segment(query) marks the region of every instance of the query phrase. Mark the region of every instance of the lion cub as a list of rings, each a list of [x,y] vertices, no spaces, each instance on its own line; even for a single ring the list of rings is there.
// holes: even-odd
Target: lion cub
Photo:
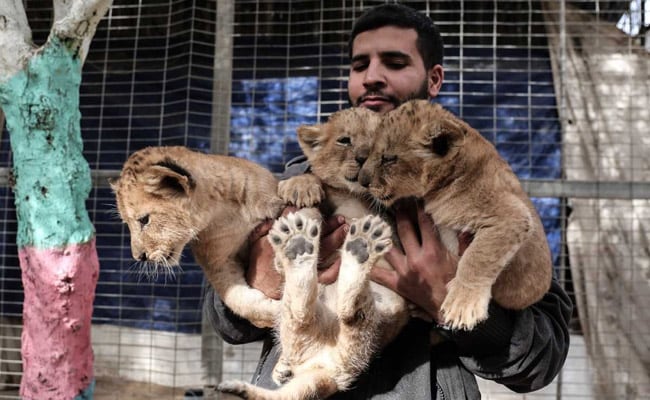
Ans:
[[[277,181],[269,171],[258,165],[243,159],[195,152],[183,147],[149,147],[133,153],[124,164],[119,179],[111,183],[117,201],[118,211],[130,230],[132,254],[136,260],[169,267],[177,265],[183,248],[189,243],[197,262],[201,265],[207,278],[226,305],[234,312],[259,327],[274,327],[280,310],[280,302],[266,297],[262,292],[250,287],[245,280],[243,262],[250,232],[266,219],[276,218],[284,207],[284,202],[277,194]]]
[[[504,308],[522,309],[536,302],[548,291],[552,276],[552,263],[546,237],[538,214],[509,166],[499,155],[493,145],[467,124],[440,106],[425,100],[414,100],[406,103],[385,115],[372,150],[359,175],[359,181],[380,202],[388,207],[400,198],[415,197],[424,199],[425,209],[437,225],[457,231],[471,232],[475,237],[460,259],[456,275],[448,284],[448,293],[441,307],[446,324],[454,328],[471,329],[478,323],[487,318],[488,306],[491,297]]]
[[[248,399],[299,399],[326,398],[338,391],[346,390],[366,368],[376,351],[394,339],[408,320],[408,309],[405,300],[395,293],[369,280],[368,273],[375,263],[383,262],[382,256],[391,246],[391,228],[383,219],[370,215],[367,192],[356,181],[363,153],[367,154],[375,128],[380,122],[380,115],[365,109],[355,108],[334,113],[325,124],[298,127],[298,141],[311,166],[311,174],[301,175],[280,183],[280,195],[290,202],[302,206],[320,205],[326,215],[333,213],[340,214],[353,221],[341,252],[341,266],[337,281],[330,286],[317,285],[317,272],[320,219],[307,217],[299,212],[277,220],[268,236],[275,250],[277,266],[285,278],[279,327],[279,336],[282,352],[273,373],[273,379],[282,386],[276,390],[263,389],[241,381],[222,382],[217,389]]]

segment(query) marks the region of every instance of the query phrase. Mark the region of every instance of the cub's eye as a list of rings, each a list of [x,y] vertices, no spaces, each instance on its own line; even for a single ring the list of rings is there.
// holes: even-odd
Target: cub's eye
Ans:
[[[143,216],[137,219],[140,224],[142,229],[143,228],[149,223],[149,215],[147,214]]]
[[[397,160],[397,156],[395,155],[383,155],[381,161],[382,165],[389,165],[394,164]]]
[[[351,138],[348,136],[342,136],[337,139],[337,144],[345,146],[347,146],[351,145]]]

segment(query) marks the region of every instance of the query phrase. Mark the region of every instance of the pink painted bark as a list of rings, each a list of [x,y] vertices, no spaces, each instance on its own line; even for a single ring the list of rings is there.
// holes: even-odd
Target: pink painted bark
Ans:
[[[24,371],[21,395],[23,399],[45,400],[52,399],[71,399],[81,394],[91,384],[93,377],[93,356],[90,338],[94,291],[98,277],[99,265],[95,247],[95,239],[79,245],[71,245],[65,248],[41,250],[30,247],[21,248],[19,255],[23,273],[22,278],[25,289],[24,309],[23,354]]]

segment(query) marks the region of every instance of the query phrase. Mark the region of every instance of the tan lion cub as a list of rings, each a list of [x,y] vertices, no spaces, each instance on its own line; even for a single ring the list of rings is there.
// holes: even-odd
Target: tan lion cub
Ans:
[[[243,253],[248,247],[248,236],[253,229],[266,219],[277,217],[285,204],[277,194],[277,181],[271,173],[259,165],[239,158],[205,154],[182,147],[149,147],[133,153],[125,163],[118,180],[111,183],[116,196],[118,211],[130,230],[132,254],[136,260],[169,267],[177,265],[183,248],[189,243],[197,261],[202,267],[208,280],[224,302],[234,312],[259,327],[275,326],[281,302],[267,298],[262,292],[247,286],[242,265]]]
[[[371,152],[359,175],[359,181],[379,201],[388,206],[400,198],[415,197],[424,199],[425,209],[437,225],[459,231],[471,232],[475,238],[460,259],[456,275],[448,284],[448,293],[441,307],[446,324],[454,328],[471,329],[478,323],[487,318],[488,306],[491,297],[504,308],[522,309],[539,300],[549,288],[552,275],[552,264],[545,234],[537,212],[509,166],[499,155],[493,145],[467,124],[440,106],[425,100],[413,100],[386,114],[378,130],[379,134]]]
[[[368,274],[372,267],[391,246],[391,227],[379,217],[369,215],[369,205],[363,198],[364,189],[355,182],[360,168],[358,150],[365,147],[366,155],[375,128],[380,122],[379,114],[363,109],[353,109],[334,113],[324,125],[302,126],[297,130],[299,143],[310,163],[312,174],[301,175],[280,183],[279,192],[286,201],[302,206],[312,206],[319,203],[325,214],[342,214],[349,220],[355,218],[341,251],[342,262],[337,282],[328,286],[317,285],[317,269],[320,219],[306,217],[302,214],[292,214],[277,220],[268,236],[275,250],[278,268],[285,276],[279,337],[283,350],[273,373],[273,379],[282,386],[276,390],[263,389],[241,381],[221,382],[218,389],[248,399],[303,399],[326,398],[338,391],[346,390],[366,368],[376,351],[393,340],[408,320],[408,311],[405,301],[392,291],[369,281]]]
[[[251,399],[297,399],[325,398],[339,390],[345,390],[367,365],[376,348],[394,337],[398,330],[387,323],[387,316],[394,316],[400,325],[400,315],[387,300],[376,306],[369,290],[368,272],[377,259],[391,247],[391,228],[378,218],[368,215],[352,224],[342,251],[343,264],[337,283],[326,287],[317,285],[316,274],[320,228],[320,214],[309,208],[277,220],[269,236],[276,252],[277,268],[286,276],[282,301],[273,301],[247,284],[244,278],[245,253],[249,233],[265,219],[277,217],[285,203],[277,194],[277,182],[270,172],[258,165],[239,158],[203,154],[181,147],[151,147],[136,152],[125,162],[119,179],[112,183],[121,217],[129,225],[133,258],[140,261],[170,267],[177,264],[183,249],[188,243],[208,279],[224,302],[236,313],[260,327],[275,327],[283,350],[281,359],[274,371],[274,380],[283,386],[274,392],[237,381],[222,382],[218,387],[220,391]]]

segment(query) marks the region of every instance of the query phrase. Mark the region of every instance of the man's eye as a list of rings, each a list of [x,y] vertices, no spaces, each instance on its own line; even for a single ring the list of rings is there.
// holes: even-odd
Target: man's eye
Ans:
[[[408,65],[407,64],[400,62],[389,62],[391,63],[386,63],[386,65],[389,69],[394,70],[399,70],[404,68]]]
[[[368,65],[364,63],[356,63],[358,64],[353,64],[351,65],[351,69],[355,72],[359,72],[364,71],[367,67]]]
[[[342,136],[337,139],[337,144],[345,146],[347,146],[351,145],[351,138],[347,136]]]

